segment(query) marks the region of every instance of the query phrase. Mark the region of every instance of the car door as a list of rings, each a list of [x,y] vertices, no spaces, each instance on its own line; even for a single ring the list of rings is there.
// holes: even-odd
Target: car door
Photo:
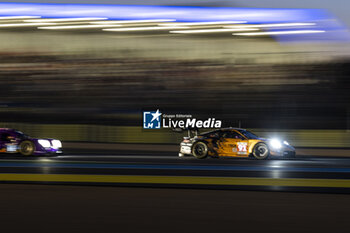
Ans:
[[[248,140],[243,136],[235,130],[231,130],[224,133],[220,141],[220,145],[223,156],[232,156],[247,157],[248,155]]]

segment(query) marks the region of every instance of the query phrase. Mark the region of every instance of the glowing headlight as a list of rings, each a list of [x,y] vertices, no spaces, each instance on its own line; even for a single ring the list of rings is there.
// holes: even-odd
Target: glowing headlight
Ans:
[[[283,146],[282,145],[280,141],[276,139],[272,139],[270,142],[270,146],[275,149],[279,149]]]
[[[40,145],[46,148],[49,148],[51,146],[49,141],[48,140],[40,139],[39,138],[38,142]]]
[[[52,140],[53,149],[54,148],[61,148],[62,146],[62,144],[60,140]]]
[[[290,144],[286,141],[283,141],[283,144],[288,145]]]

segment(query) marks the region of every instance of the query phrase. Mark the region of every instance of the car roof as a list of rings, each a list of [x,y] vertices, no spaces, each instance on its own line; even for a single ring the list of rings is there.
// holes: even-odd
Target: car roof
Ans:
[[[217,129],[210,131],[208,131],[200,133],[200,135],[208,134],[213,133],[220,131],[224,131],[235,130],[242,130],[246,131],[246,129],[240,128],[235,128],[231,127],[229,128],[223,128]]]
[[[221,130],[225,131],[228,130],[247,130],[242,128],[228,127],[230,128],[222,128]]]

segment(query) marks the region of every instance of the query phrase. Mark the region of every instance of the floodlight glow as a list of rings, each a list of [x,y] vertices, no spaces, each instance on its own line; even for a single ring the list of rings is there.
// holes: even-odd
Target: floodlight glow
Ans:
[[[28,19],[41,18],[41,16],[2,16],[1,18],[0,16],[0,20],[5,20],[20,19]]]
[[[206,33],[215,33],[228,32],[245,31],[257,31],[260,29],[254,28],[242,28],[240,29],[210,29],[192,30],[184,30],[174,31],[170,31],[170,33],[188,34]]]
[[[289,27],[306,26],[313,26],[317,24],[313,23],[280,23],[278,24],[263,24],[249,25],[231,26],[224,26],[224,28],[236,28],[240,27],[247,28],[256,27],[260,28],[275,27]]]
[[[58,22],[75,21],[88,21],[101,20],[105,20],[108,18],[91,18],[85,17],[87,18],[63,18],[47,19],[42,19],[28,20],[24,20],[24,22],[34,22],[32,23],[39,22]]]
[[[161,22],[172,22],[177,20],[175,19],[154,19],[150,20],[111,20],[105,21],[91,22],[91,24],[112,24],[116,23],[120,24],[137,23],[152,23],[152,22],[156,23]]]
[[[34,27],[39,26],[54,25],[58,25],[55,23],[13,23],[11,24],[0,24],[0,28],[9,27]]]
[[[242,36],[256,36],[273,35],[282,35],[299,34],[310,34],[319,33],[323,33],[326,31],[322,30],[295,30],[293,31],[277,31],[265,32],[261,32],[243,33],[234,33],[231,35]]]
[[[38,29],[53,30],[65,30],[78,29],[82,29],[99,28],[115,27],[119,27],[123,25],[119,25],[115,24],[117,25],[81,25],[63,26],[58,26],[42,27],[38,27]]]
[[[177,6],[110,5],[104,4],[77,4],[13,3],[0,3],[0,20],[13,19],[29,19],[33,18],[33,24],[35,18],[43,18],[42,23],[57,22],[73,23],[72,19],[77,18],[98,18],[118,21],[117,24],[140,23],[147,23],[155,22],[156,26],[167,28],[176,26],[199,26],[208,27],[223,24],[220,26],[226,29],[243,28],[266,28],[268,32],[259,32],[242,35],[244,36],[276,35],[277,40],[281,42],[285,41],[310,40],[316,39],[319,41],[350,41],[350,33],[346,29],[335,17],[325,10],[321,9],[292,9],[270,8],[249,8],[215,7]],[[310,37],[282,36],[289,34],[298,34],[321,33],[323,32],[333,32],[331,33],[318,34],[317,37]],[[299,28],[293,31],[285,32],[269,31],[279,27]],[[152,28],[150,29],[145,28],[141,29],[134,29],[126,31],[156,30],[162,30],[164,29]],[[58,21],[46,21],[49,19],[63,19]],[[82,20],[90,24],[100,24],[98,23]],[[310,28],[317,24],[317,31]],[[156,23],[158,19],[169,19],[160,22]],[[115,22],[102,22],[106,24],[115,24]],[[310,27],[303,31],[299,29],[303,27]],[[16,26],[35,26],[28,24]],[[175,25],[170,22],[176,21]],[[168,21],[169,25],[163,23]]]
[[[245,21],[251,23],[278,23],[283,22],[290,23],[306,21],[318,21],[333,18],[325,10],[315,9],[283,9],[265,8],[267,9],[247,8],[217,7],[197,7],[175,6],[153,6],[131,5],[117,5],[95,4],[56,4],[34,3],[0,3],[0,15],[6,16],[33,15],[37,15],[43,18],[63,18],[100,17],[118,20],[149,20],[153,19],[166,18],[170,17],[180,22],[204,22],[227,21]]]
[[[123,32],[128,31],[139,31],[156,30],[161,30],[178,29],[185,29],[190,27],[134,27],[132,28],[125,28],[109,29],[103,29],[103,31],[119,31]]]
[[[170,23],[158,24],[158,26],[188,26],[205,25],[213,25],[230,24],[243,24],[248,22],[246,21],[212,21],[210,22],[192,22],[186,23],[188,22],[182,23]]]

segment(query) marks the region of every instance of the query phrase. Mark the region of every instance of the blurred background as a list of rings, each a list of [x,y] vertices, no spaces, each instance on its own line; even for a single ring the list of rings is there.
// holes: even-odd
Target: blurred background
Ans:
[[[123,1],[66,1],[70,3],[86,3],[102,5],[63,5],[23,4],[0,3],[0,126],[15,128],[33,136],[57,138],[66,141],[124,143],[179,143],[181,136],[168,130],[142,130],[142,111],[159,109],[164,113],[183,113],[204,119],[211,117],[222,120],[225,127],[241,125],[261,135],[277,135],[285,138],[298,147],[350,147],[350,95],[349,88],[350,62],[349,35],[347,27],[350,23],[350,19],[344,11],[349,3],[340,0],[329,3],[318,1],[295,1],[291,3],[268,1],[212,1],[147,1],[148,7],[143,6],[145,1],[128,1],[128,8],[122,8]],[[104,4],[117,4],[115,8]]]

